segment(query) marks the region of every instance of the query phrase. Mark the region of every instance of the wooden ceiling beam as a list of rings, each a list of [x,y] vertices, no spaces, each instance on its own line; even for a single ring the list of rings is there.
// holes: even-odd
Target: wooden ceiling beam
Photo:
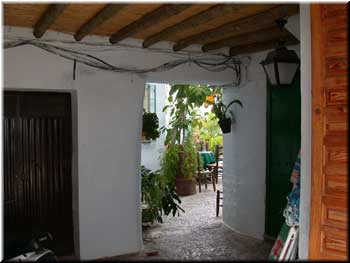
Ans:
[[[79,30],[75,33],[74,37],[76,41],[80,41],[97,27],[110,18],[119,12],[127,6],[129,5],[127,4],[108,4],[103,8],[94,16],[79,28]]]
[[[219,4],[190,17],[181,22],[167,28],[162,31],[151,36],[145,39],[143,43],[143,47],[146,48],[158,42],[166,39],[170,36],[188,29],[197,27],[200,24],[206,23],[208,21],[214,19],[218,17],[223,16],[232,12],[239,12],[243,8],[245,8],[248,4]]]
[[[229,52],[230,56],[234,56],[238,55],[245,54],[253,53],[270,49],[277,47],[278,41],[280,39],[276,38],[278,39],[274,39],[262,42],[259,42],[247,44],[236,46],[231,47]],[[286,45],[294,45],[299,43],[299,41],[295,37],[290,34],[285,40],[286,40],[285,46]]]
[[[58,17],[64,10],[68,5],[69,4],[51,4],[42,15],[39,20],[35,24],[33,33],[36,38],[41,38],[46,31],[54,22]]]
[[[275,23],[275,20],[279,18],[286,17],[299,13],[299,4],[283,4],[252,16],[251,16],[227,23],[217,28],[203,32],[197,34],[183,39],[179,41],[174,45],[173,50],[178,51],[192,44],[199,43],[205,43],[211,40],[216,40],[221,38],[224,36],[236,36],[241,34],[258,30],[264,28],[268,27]]]
[[[285,29],[280,30],[277,26],[271,25],[272,27],[267,28],[260,30],[237,36],[235,36],[223,39],[210,43],[206,44],[202,46],[202,51],[205,52],[212,50],[215,50],[223,47],[232,46],[236,46],[258,42],[264,42],[273,39],[279,38],[283,38],[283,39],[290,35],[289,31]]]
[[[111,35],[110,40],[111,44],[115,44],[118,42],[139,32],[157,24],[167,19],[180,13],[186,9],[190,8],[194,4],[165,4],[154,10],[148,13],[139,19],[130,24]]]

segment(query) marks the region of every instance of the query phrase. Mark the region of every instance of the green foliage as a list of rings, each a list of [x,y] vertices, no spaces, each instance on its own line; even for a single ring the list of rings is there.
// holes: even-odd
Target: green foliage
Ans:
[[[155,221],[162,222],[162,204],[161,202],[162,198],[162,194],[164,186],[164,183],[160,175],[156,170],[156,172],[152,172],[143,166],[141,168],[142,183],[141,190],[141,197],[142,201],[145,205],[145,207],[142,211],[142,222],[149,222],[154,223]]]
[[[218,119],[217,119],[215,114],[211,112],[208,112],[205,117],[205,118],[201,120],[201,124],[198,128],[197,126],[194,130],[194,133],[199,135],[199,140],[202,142],[208,142],[209,146],[209,150],[215,152],[215,145],[223,145],[223,139],[220,127],[218,124]]]
[[[162,173],[170,175],[175,182],[176,175],[181,174],[183,177],[188,178],[194,177],[196,173],[197,165],[196,149],[192,133],[192,128],[201,125],[201,119],[202,117],[199,112],[198,107],[202,106],[205,101],[207,96],[211,94],[212,91],[207,86],[191,85],[173,85],[170,90],[168,100],[169,104],[163,108],[163,111],[170,110],[170,118],[169,127],[163,127],[161,131],[166,132],[165,144],[167,148],[162,161]],[[179,169],[179,154],[183,155],[181,171]]]
[[[235,103],[239,105],[243,108],[243,105],[241,101],[239,100],[233,100],[227,105],[225,105],[222,101],[222,89],[220,88],[216,88],[213,92],[215,99],[213,104],[212,111],[216,116],[218,120],[223,120],[228,118],[227,113],[227,112],[231,105],[235,104]],[[233,120],[234,116],[234,115],[232,111],[230,109],[230,112]]]
[[[188,135],[183,145],[177,144],[169,144],[163,154],[161,161],[161,168],[160,173],[166,178],[169,185],[173,184],[175,188],[175,179],[177,174],[181,173],[184,177],[189,178],[195,176],[197,168],[197,151],[192,133]],[[180,172],[179,168],[180,152],[183,152],[184,155],[182,169]]]
[[[182,174],[185,178],[187,177],[188,178],[195,177],[197,169],[197,151],[196,147],[192,133],[187,136],[183,146],[184,157],[182,169]]]
[[[171,117],[168,128],[163,127],[162,131],[167,133],[167,137],[166,135],[165,145],[178,143],[179,144],[183,144],[186,138],[186,134],[189,133],[192,127],[200,124],[201,116],[196,108],[201,106],[205,102],[206,96],[210,95],[212,91],[208,87],[204,86],[194,85],[173,85],[170,90],[168,100],[169,104],[163,108],[163,111],[170,110],[170,117]]]
[[[143,117],[143,125],[142,130],[144,135],[147,140],[151,139],[153,140],[157,139],[160,135],[159,126],[159,120],[157,114],[155,113],[145,112],[144,110]]]
[[[201,120],[200,130],[199,128],[198,131],[200,134],[200,136],[201,140],[205,141],[209,141],[210,138],[215,137],[221,135],[221,130],[218,124],[218,119],[217,119],[215,114],[211,112],[209,112],[205,117],[205,118]]]
[[[178,171],[179,153],[181,149],[181,146],[177,144],[173,144],[166,146],[166,149],[163,154],[161,161],[161,169],[160,171],[164,178],[166,178],[168,184],[172,184],[175,188],[175,179]]]
[[[219,120],[223,120],[228,118],[226,114],[230,106],[234,104],[235,103],[243,107],[243,105],[240,100],[235,100],[231,101],[228,105],[226,105],[220,100],[219,100],[213,104],[212,112],[214,113]],[[232,116],[233,119],[234,117],[233,113],[230,109],[230,112]]]
[[[157,221],[157,222],[163,223],[162,215],[169,215],[171,212],[174,217],[180,211],[185,211],[178,205],[182,203],[177,195],[173,183],[158,170],[153,172],[141,165],[141,174],[142,178],[141,191],[141,199],[145,207],[143,208],[142,213],[142,222],[149,222],[153,223]]]
[[[216,145],[223,146],[223,139],[222,135],[218,135],[220,136],[211,137],[209,141],[209,150],[213,152],[215,152],[215,147]]]

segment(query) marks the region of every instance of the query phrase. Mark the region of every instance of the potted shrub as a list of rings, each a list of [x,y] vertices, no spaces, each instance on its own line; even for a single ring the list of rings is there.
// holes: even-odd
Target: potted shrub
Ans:
[[[176,191],[178,195],[183,196],[194,194],[196,193],[196,184],[195,177],[197,168],[196,155],[196,149],[192,132],[193,127],[200,124],[201,117],[197,112],[196,107],[200,107],[204,102],[207,95],[211,94],[211,90],[207,87],[188,85],[173,85],[170,90],[168,100],[170,104],[164,107],[163,111],[170,110],[170,117],[171,117],[168,128],[163,127],[162,131],[166,132],[166,137],[165,141],[166,149],[161,163],[163,172],[172,175],[175,181]]]
[[[141,191],[142,213],[142,224],[152,224],[155,222],[163,223],[162,216],[165,215],[169,215],[171,212],[174,217],[180,211],[185,212],[179,205],[181,201],[177,195],[168,176],[166,176],[158,170],[152,171],[141,165]]]
[[[222,133],[229,133],[231,130],[231,120],[235,121],[234,120],[234,115],[232,111],[230,109],[231,119],[228,115],[227,117],[227,112],[230,106],[236,103],[242,107],[244,106],[240,100],[234,100],[232,101],[227,105],[224,104],[221,99],[221,96],[215,96],[215,100],[213,102],[212,112],[215,114],[218,119],[218,123],[222,131]]]
[[[146,140],[150,140],[150,139],[154,140],[158,138],[160,136],[159,125],[159,121],[158,117],[156,113],[147,112],[144,110],[143,114],[143,118],[142,135]]]

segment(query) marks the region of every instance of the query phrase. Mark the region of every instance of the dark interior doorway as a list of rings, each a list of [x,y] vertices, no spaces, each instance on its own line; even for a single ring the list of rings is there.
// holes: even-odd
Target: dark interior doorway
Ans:
[[[54,240],[52,248],[57,255],[74,254],[72,203],[72,132],[71,109],[71,98],[69,93],[55,92],[28,92],[4,91],[3,139],[3,156],[4,170],[3,174],[4,190],[4,257],[16,256],[17,251],[26,240],[36,234],[47,231],[51,233]]]

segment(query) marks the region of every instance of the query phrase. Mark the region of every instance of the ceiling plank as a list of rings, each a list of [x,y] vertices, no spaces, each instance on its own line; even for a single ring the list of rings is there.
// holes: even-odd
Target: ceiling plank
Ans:
[[[277,37],[276,39],[272,39],[267,41],[253,43],[240,45],[231,47],[229,52],[230,56],[234,56],[238,55],[245,54],[253,53],[270,49],[277,47],[277,45],[279,40]],[[294,36],[290,34],[285,40],[286,40],[285,45],[294,45],[299,43],[299,40],[294,37]]]
[[[194,28],[198,26],[198,24],[206,23],[209,20],[215,19],[216,17],[225,15],[231,12],[239,12],[243,8],[247,7],[249,4],[218,4],[200,13],[190,17],[181,22],[167,28],[160,32],[149,37],[145,39],[143,43],[143,47],[146,48],[158,42],[163,40],[172,35],[190,28]]]
[[[249,33],[231,37],[223,39],[210,43],[206,44],[202,46],[202,51],[205,52],[212,50],[215,50],[223,47],[232,46],[236,46],[258,42],[262,42],[278,38],[283,38],[283,39],[290,35],[289,31],[283,28],[282,30],[278,28],[276,27],[278,26],[271,26],[273,27],[266,28],[261,30],[255,31]]]
[[[93,17],[79,28],[79,30],[75,33],[74,37],[76,41],[80,41],[81,40],[87,35],[91,32],[97,27],[110,18],[126,7],[129,4],[108,4],[103,8]]]
[[[115,44],[118,42],[139,32],[159,23],[167,19],[180,13],[186,9],[194,5],[191,4],[165,4],[155,10],[148,13],[139,19],[123,28],[111,35],[110,40],[111,44]]]
[[[68,5],[69,4],[51,4],[46,10],[37,22],[34,27],[34,29],[33,33],[36,38],[41,38],[46,31],[54,22],[58,17],[64,10]]]
[[[255,31],[270,26],[275,23],[275,20],[282,17],[288,17],[295,14],[299,12],[299,4],[283,4],[252,16],[227,23],[217,28],[203,32],[197,34],[181,40],[176,43],[173,47],[173,51],[178,51],[192,44],[199,43],[203,43],[207,42],[211,40],[217,40],[225,36],[232,36],[239,35],[243,33]]]

